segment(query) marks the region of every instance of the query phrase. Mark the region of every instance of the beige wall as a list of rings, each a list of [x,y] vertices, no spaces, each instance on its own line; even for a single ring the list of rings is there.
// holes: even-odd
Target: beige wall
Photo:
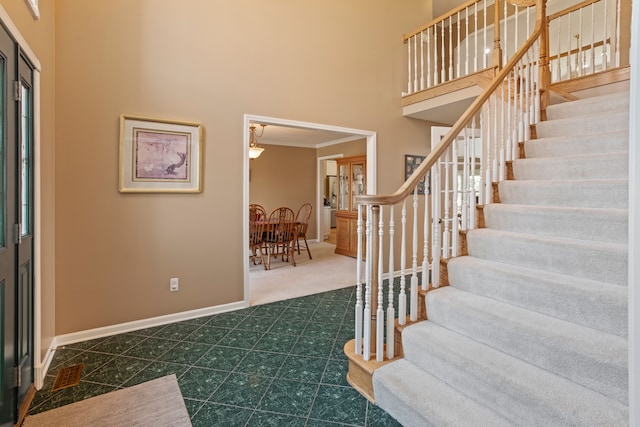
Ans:
[[[274,145],[262,145],[266,149],[259,158],[250,161],[250,203],[259,203],[266,209],[268,215],[274,209],[281,206],[289,207],[296,213],[302,204],[308,202],[313,206],[312,217],[307,232],[308,239],[316,239],[316,226],[315,215],[317,207],[316,197],[317,173],[316,149],[309,148],[289,147]]]
[[[403,32],[430,20],[430,1],[411,0],[401,3],[361,0],[312,2],[243,0],[231,2],[153,0],[90,2],[83,0],[57,0],[56,5],[56,255],[56,334],[61,334],[243,300],[242,210],[243,114],[252,114],[377,131],[380,191],[393,191],[401,182],[401,163],[386,164],[406,141],[427,141],[428,129],[425,123],[401,117],[400,95],[405,83]],[[118,194],[118,118],[120,113],[201,122],[204,128],[204,192],[196,195]],[[169,277],[180,277],[180,292],[168,292]]]
[[[40,95],[40,151],[35,153],[40,163],[41,178],[39,182],[41,197],[36,201],[42,212],[41,227],[38,231],[41,244],[41,277],[41,329],[42,339],[41,344],[43,352],[48,349],[55,334],[55,260],[55,220],[54,153],[55,107],[54,103],[55,85],[55,38],[54,3],[49,0],[40,0],[40,8],[41,16],[39,20],[34,20],[25,2],[16,0],[0,0],[0,4],[5,10],[24,39],[37,58],[41,66]]]

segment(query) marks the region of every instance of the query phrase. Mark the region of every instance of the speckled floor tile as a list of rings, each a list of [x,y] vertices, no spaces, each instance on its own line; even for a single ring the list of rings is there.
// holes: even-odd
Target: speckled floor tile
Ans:
[[[237,427],[243,427],[252,414],[252,411],[245,408],[236,407],[213,403],[205,403],[198,411],[192,419],[192,423],[193,427],[210,427],[214,426]]]
[[[300,416],[307,416],[315,395],[318,388],[317,384],[308,383],[279,379],[275,379],[270,386],[259,405],[259,409],[262,410]]]
[[[278,378],[308,382],[319,383],[322,377],[328,359],[324,358],[315,358],[303,356],[289,355],[277,375]]]
[[[153,337],[150,337],[125,352],[125,354],[132,357],[143,358],[150,360],[154,360],[156,359],[174,347],[179,343],[176,341]]]
[[[223,382],[227,378],[229,374],[228,372],[218,371],[207,369],[193,367],[189,369],[178,378],[178,382],[182,393],[184,397],[199,400],[206,401],[211,395]]]
[[[297,341],[299,336],[293,335],[270,333],[265,333],[252,349],[256,350],[274,352],[289,353]]]
[[[252,351],[247,353],[246,357],[236,366],[235,371],[245,373],[252,375],[259,375],[273,377],[279,370],[286,358],[286,355],[279,353],[275,353],[256,351]]]
[[[327,385],[321,385],[319,390],[311,412],[311,418],[313,418],[349,424],[364,425],[366,418],[367,400],[352,388]]]
[[[255,409],[272,381],[272,378],[242,373],[235,373],[227,378],[224,382],[208,400],[212,402],[229,404],[250,409]]]
[[[118,356],[98,368],[86,376],[82,376],[82,380],[93,382],[115,386],[119,387],[141,371],[151,363],[147,360],[134,358],[123,356]]]
[[[246,425],[246,427],[305,427],[306,418],[289,415],[260,411],[255,411]]]
[[[398,423],[383,410],[371,404],[348,385],[346,378],[348,362],[343,350],[344,344],[353,338],[354,287],[183,321],[69,345],[57,349],[46,376],[43,388],[36,393],[30,412],[35,413],[175,373],[194,426],[277,426],[336,427],[340,426],[399,427]],[[80,382],[77,386],[54,392],[50,391],[57,369],[77,363],[85,364]]]
[[[201,343],[215,345],[231,331],[232,329],[209,326],[202,326],[190,334],[185,337],[184,340]]]

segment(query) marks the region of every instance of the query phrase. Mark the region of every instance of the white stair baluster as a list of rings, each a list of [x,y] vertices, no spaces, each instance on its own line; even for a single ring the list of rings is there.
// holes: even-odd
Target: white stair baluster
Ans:
[[[449,63],[448,76],[448,80],[450,80],[454,79],[453,70],[453,34],[452,21],[452,17],[450,14],[449,19]]]
[[[442,257],[445,259],[449,258],[450,244],[450,223],[451,219],[450,214],[450,191],[449,182],[451,173],[450,170],[450,149],[447,149],[444,155],[444,178],[443,176],[444,184],[443,199],[444,217],[443,221],[444,225],[442,244]]]
[[[437,25],[434,25],[434,35],[433,58],[433,65],[434,81],[434,85],[438,85],[439,83],[439,78],[438,55],[438,32]]]
[[[458,147],[459,135],[456,135],[451,147],[452,158],[451,177],[452,181],[451,198],[451,202],[452,206],[451,211],[451,248],[449,256],[451,258],[457,256],[458,250],[458,233],[459,229],[458,210],[458,199],[460,192],[460,186],[458,182]]]
[[[478,72],[478,13],[477,8],[478,2],[474,3],[474,37],[475,39],[474,44],[474,72]]]
[[[418,39],[417,35],[413,35],[414,47],[414,91],[418,93],[419,88],[418,83],[418,66],[417,45],[417,39]]]
[[[420,44],[420,54],[421,58],[420,65],[420,90],[424,90],[425,88],[425,84],[424,69],[425,65],[424,56],[424,31],[421,31],[420,36],[421,39]]]
[[[603,0],[604,11],[603,26],[604,24],[603,33],[603,68],[602,70],[606,71],[608,67],[609,56],[607,40],[608,38],[608,15],[607,17],[608,11],[608,5],[606,0]]]
[[[405,289],[406,285],[406,273],[405,269],[406,263],[406,199],[402,201],[401,220],[401,248],[400,271],[400,288],[398,300],[398,320],[400,325],[404,325],[406,322],[406,293]]]
[[[362,239],[363,235],[362,218],[362,205],[358,205],[357,234],[358,238],[357,249],[356,283],[356,293],[355,316],[355,352],[358,356],[362,354],[363,319],[362,292]]]
[[[508,39],[508,5],[507,1],[504,1],[504,19],[503,17],[504,25],[504,32],[503,43],[504,45],[502,62],[503,66],[507,63]],[[498,33],[499,35],[500,24],[494,27],[498,29]],[[517,22],[517,15],[515,15],[516,19]],[[513,38],[517,38],[517,36]],[[516,42],[514,39],[514,43]]]
[[[416,321],[418,318],[418,288],[417,265],[418,236],[417,223],[417,210],[418,206],[417,185],[414,189],[413,204],[413,216],[414,220],[412,238],[413,242],[412,265],[411,288],[411,298],[410,317],[411,321]]]
[[[383,304],[383,266],[384,262],[383,255],[384,226],[383,215],[383,207],[380,206],[379,216],[378,231],[379,238],[378,239],[379,244],[378,247],[379,250],[378,261],[377,306],[376,315],[376,359],[379,363],[384,360],[384,336],[385,324]]]
[[[366,361],[370,360],[371,346],[371,325],[372,321],[371,314],[371,293],[372,289],[371,276],[372,267],[371,262],[371,256],[366,256],[365,283],[365,305],[363,318],[364,322],[363,341],[363,359]],[[371,255],[372,245],[371,212],[371,207],[367,205],[366,228],[366,253]]]
[[[469,196],[469,229],[476,229],[476,180],[477,180],[476,173],[476,154],[475,150],[476,144],[476,118],[474,117],[472,121],[471,134],[470,156],[471,158],[471,190]]]
[[[423,250],[422,273],[421,288],[426,291],[429,287],[429,274],[428,247],[429,241],[428,236],[429,224],[428,191],[427,191],[429,184],[428,180],[425,177],[425,185],[424,187],[425,191],[424,195],[423,236]]]
[[[461,61],[460,30],[460,11],[458,11],[457,14],[457,57],[456,72],[457,78],[461,77]]]
[[[595,73],[595,38],[594,40],[595,34],[595,3],[591,3],[591,23],[590,27],[591,33],[591,39],[590,62],[590,73]]]
[[[616,29],[615,52],[615,62],[614,66],[619,68],[620,64],[620,47],[621,25],[621,4],[620,0],[616,0]]]
[[[465,45],[466,49],[465,58],[465,75],[469,75],[469,47],[470,43],[469,32],[469,7],[465,7]]]
[[[445,22],[444,19],[441,23],[441,74],[440,81],[444,83],[445,82],[449,80],[446,77],[446,69],[445,46]]]
[[[468,226],[469,216],[469,194],[471,191],[470,169],[469,148],[469,135],[468,133],[469,129],[466,125],[463,132],[464,141],[463,139],[463,163],[462,186],[463,189],[461,197],[462,204],[461,207],[461,229],[466,230],[470,227]]]
[[[427,29],[427,40],[426,38],[427,48],[427,88],[430,88],[432,84],[431,73],[431,49],[430,42],[431,38],[430,36],[431,32],[431,28]]]
[[[488,46],[487,45],[487,0],[484,0],[484,13],[483,38],[484,36],[483,45],[483,69],[487,69],[487,50],[489,50]],[[495,27],[494,30],[495,32]]]
[[[394,358],[394,348],[395,344],[394,340],[395,336],[394,332],[395,326],[394,292],[394,273],[395,269],[394,256],[394,242],[395,232],[394,207],[392,204],[390,207],[389,232],[389,257],[388,280],[388,293],[386,341],[387,350],[386,352],[388,360]]]
[[[410,38],[407,42],[408,51],[407,55],[408,61],[408,81],[407,94],[411,94],[412,92],[412,86],[411,65],[411,43]]]
[[[440,183],[439,179],[440,161],[438,160],[431,169],[432,181],[431,195],[432,201],[432,208],[433,212],[432,217],[432,265],[431,272],[432,286],[435,288],[439,287],[440,255],[440,223],[439,223],[441,214],[440,209]]]

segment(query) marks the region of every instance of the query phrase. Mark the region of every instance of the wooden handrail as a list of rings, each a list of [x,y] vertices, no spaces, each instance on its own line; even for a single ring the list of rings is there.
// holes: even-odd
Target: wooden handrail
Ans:
[[[586,0],[578,4],[572,6],[554,14],[548,16],[546,21],[551,21],[558,18],[573,12],[597,2],[601,1],[603,0]]]
[[[447,134],[429,154],[410,177],[395,193],[388,195],[366,195],[356,196],[356,203],[371,205],[392,205],[400,202],[409,196],[412,191],[425,176],[430,169],[462,131],[466,125],[478,112],[482,106],[515,67],[520,60],[538,38],[542,36],[546,26],[544,6],[545,0],[538,0],[536,14],[536,26],[532,34],[502,69],[482,94],[477,97],[471,105],[455,123]]]
[[[482,0],[470,0],[465,3],[449,11],[434,19],[410,33],[403,35],[403,43],[406,43],[410,38],[435,25],[445,20],[472,5],[484,1]],[[505,0],[509,3],[521,7],[528,7],[536,4],[536,0]],[[487,7],[495,4],[497,0],[491,0],[487,2]],[[596,2],[601,0],[592,0]]]
[[[434,25],[447,19],[451,16],[456,15],[458,12],[463,10],[467,7],[480,2],[484,0],[470,0],[465,3],[459,6],[432,20],[411,33],[403,35],[403,43],[405,43],[412,37],[418,34]],[[495,3],[492,0],[490,4]]]

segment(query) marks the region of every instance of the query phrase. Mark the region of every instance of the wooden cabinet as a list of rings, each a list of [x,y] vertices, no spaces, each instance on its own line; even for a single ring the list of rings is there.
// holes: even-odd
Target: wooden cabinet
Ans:
[[[357,156],[337,160],[337,178],[338,182],[336,220],[336,253],[355,257],[357,254],[357,206],[355,202],[355,197],[366,193],[366,156]]]

